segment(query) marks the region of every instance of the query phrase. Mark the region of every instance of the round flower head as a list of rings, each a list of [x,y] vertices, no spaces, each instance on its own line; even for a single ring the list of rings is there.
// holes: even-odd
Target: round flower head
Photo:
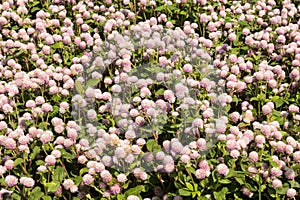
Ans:
[[[277,179],[274,179],[272,182],[273,187],[276,189],[281,187],[282,185],[282,184],[281,180]]]
[[[226,175],[230,172],[229,171],[228,167],[224,164],[219,164],[217,167],[217,172],[222,175]]]
[[[12,175],[7,175],[9,176],[6,176],[4,180],[6,184],[10,187],[11,187],[15,186],[18,182],[18,178]]]
[[[297,193],[295,189],[291,188],[287,190],[286,195],[288,198],[294,198],[295,197]]]

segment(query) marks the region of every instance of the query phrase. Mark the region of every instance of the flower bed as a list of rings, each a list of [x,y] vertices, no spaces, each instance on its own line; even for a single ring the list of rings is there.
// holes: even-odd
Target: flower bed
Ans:
[[[124,0],[86,1],[64,0],[6,0],[0,6],[0,80],[0,199],[44,200],[57,199],[116,199],[120,200],[195,199],[298,199],[300,187],[300,116],[299,112],[300,100],[299,86],[300,74],[300,7],[296,1],[288,0],[235,1],[219,0],[210,1],[202,0]]]

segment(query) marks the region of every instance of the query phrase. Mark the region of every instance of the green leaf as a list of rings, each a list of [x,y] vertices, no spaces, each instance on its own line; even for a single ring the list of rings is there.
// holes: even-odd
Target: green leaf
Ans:
[[[84,89],[81,83],[77,80],[75,80],[75,86],[76,90],[79,94],[83,95]]]
[[[33,13],[40,10],[42,8],[38,7],[35,7],[31,9],[30,12]]]
[[[81,176],[85,173],[89,171],[89,170],[86,166],[84,169],[83,167],[80,171],[79,175]]]
[[[46,163],[42,160],[38,160],[35,162],[37,166],[44,165]]]
[[[40,122],[37,127],[43,130],[46,130],[47,128],[50,124],[49,122]]]
[[[164,94],[165,89],[163,88],[161,88],[155,92],[155,96],[162,95]]]
[[[193,185],[191,183],[187,182],[186,183],[187,188],[191,191],[194,191]]]
[[[30,194],[29,199],[30,200],[39,200],[43,195],[44,197],[44,193],[42,191],[41,193],[41,188],[39,187],[35,187]]]
[[[122,200],[126,199],[124,194],[118,194],[117,196],[117,200]]]
[[[75,179],[75,183],[77,186],[81,183],[82,179],[82,177],[81,176],[77,176]]]
[[[187,189],[180,189],[178,190],[179,194],[179,195],[184,196],[191,196],[192,192]]]
[[[226,184],[230,184],[232,182],[228,179],[222,179],[218,181],[220,182],[218,183]]]
[[[151,139],[147,141],[146,145],[147,149],[151,152],[158,151],[161,149],[160,145],[158,145],[157,141],[153,139]]]
[[[14,162],[14,167],[15,167],[25,162],[22,158],[17,158]]]
[[[243,178],[234,177],[237,182],[241,185],[243,185],[245,181]]]
[[[22,200],[22,199],[21,195],[17,193],[13,193],[11,194],[11,198],[10,198],[10,194],[6,194],[8,193],[2,195],[3,200],[4,199],[10,199],[12,198],[14,200]]]
[[[64,179],[66,175],[63,167],[59,166],[58,165],[54,171],[53,179],[56,183],[57,182],[61,183]]]
[[[74,155],[68,152],[64,149],[60,148],[59,151],[60,149],[63,158],[68,159],[73,159],[76,157]]]
[[[228,188],[227,187],[223,187],[221,191],[217,192],[213,192],[213,194],[215,198],[215,199],[220,200],[226,200],[226,193],[228,192]]]
[[[45,200],[51,200],[53,199],[49,196],[43,196],[42,199]]]
[[[129,195],[136,195],[138,196],[141,192],[145,192],[145,186],[143,185],[139,185],[133,188],[129,189],[124,193],[127,198]]]
[[[57,42],[55,43],[51,46],[53,49],[62,48],[64,47],[64,44],[61,42]]]
[[[44,183],[45,188],[46,187],[48,192],[56,192],[60,185],[60,183],[58,182],[50,182],[48,183]]]
[[[42,149],[38,146],[35,146],[32,151],[32,152],[29,157],[30,157],[31,160],[33,160],[36,156],[41,150]]]
[[[282,106],[284,102],[284,101],[281,97],[277,96],[274,96],[272,100],[272,101],[276,103],[275,104],[276,108],[278,108]]]
[[[291,188],[300,188],[300,184],[294,180],[290,180],[292,181],[289,181]]]
[[[93,87],[97,85],[100,81],[100,79],[89,79],[86,84],[87,87]]]

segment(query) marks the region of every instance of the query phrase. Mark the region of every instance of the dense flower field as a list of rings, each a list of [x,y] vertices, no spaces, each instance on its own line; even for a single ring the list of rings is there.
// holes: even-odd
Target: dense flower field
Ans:
[[[158,200],[209,199],[300,199],[300,192],[300,42],[300,10],[299,1],[279,0],[232,1],[228,0],[108,0],[101,1],[85,0],[3,0],[0,9],[0,198],[25,200],[78,199]]]

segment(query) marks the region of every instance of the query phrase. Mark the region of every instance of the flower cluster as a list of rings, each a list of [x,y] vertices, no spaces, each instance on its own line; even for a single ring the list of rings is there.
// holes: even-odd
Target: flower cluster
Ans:
[[[300,90],[300,7],[293,1],[260,0],[255,2],[218,0],[214,1],[198,0],[118,0],[90,1],[58,0],[48,1],[26,0],[4,0],[0,6],[0,199],[125,199],[130,200],[147,199],[235,199],[239,198],[268,199],[298,199],[300,186],[299,174],[300,156]]]

